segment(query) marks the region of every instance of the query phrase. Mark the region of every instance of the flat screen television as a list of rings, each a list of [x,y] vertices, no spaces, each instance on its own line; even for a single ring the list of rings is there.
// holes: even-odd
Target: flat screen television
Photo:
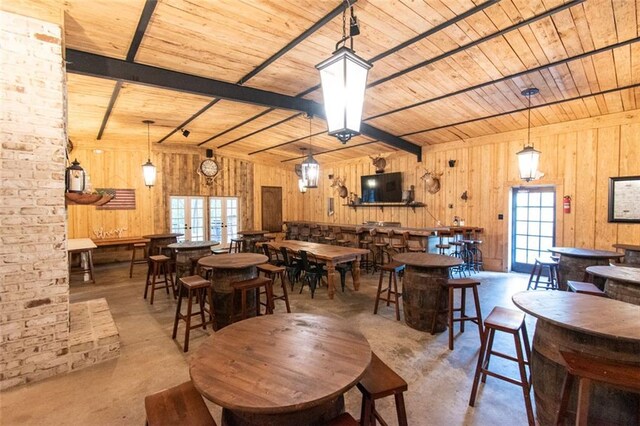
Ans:
[[[394,173],[388,173],[363,176],[361,178],[362,202],[365,203],[390,202],[402,202],[402,176],[400,172],[396,172]]]

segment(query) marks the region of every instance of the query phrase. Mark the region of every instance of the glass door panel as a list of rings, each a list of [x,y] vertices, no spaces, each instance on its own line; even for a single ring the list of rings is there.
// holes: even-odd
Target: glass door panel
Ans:
[[[205,222],[204,197],[190,197],[190,212],[189,241],[205,241]]]
[[[179,233],[184,234],[188,227],[186,223],[186,216],[187,197],[170,197],[170,233]],[[184,241],[184,237],[180,237],[177,241]]]
[[[237,237],[238,227],[238,198],[226,198],[226,224],[227,222],[226,233],[227,241]]]
[[[236,238],[238,230],[238,198],[232,197],[209,197],[208,202],[209,225],[210,239],[215,241],[219,241],[222,246],[228,246],[232,238]]]
[[[214,241],[218,241],[224,244],[223,239],[223,229],[222,206],[222,200],[219,198],[209,198],[209,217],[210,235],[210,239]]]

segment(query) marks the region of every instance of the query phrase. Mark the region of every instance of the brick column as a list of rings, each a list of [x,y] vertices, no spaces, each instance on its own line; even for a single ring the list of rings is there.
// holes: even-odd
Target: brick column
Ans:
[[[2,49],[0,71],[1,108],[0,127],[0,242],[0,389],[40,379],[69,370],[69,294],[66,249],[66,218],[64,198],[64,179],[66,138],[65,95],[66,91],[61,41],[61,29],[58,25],[6,12],[0,12],[0,45]]]

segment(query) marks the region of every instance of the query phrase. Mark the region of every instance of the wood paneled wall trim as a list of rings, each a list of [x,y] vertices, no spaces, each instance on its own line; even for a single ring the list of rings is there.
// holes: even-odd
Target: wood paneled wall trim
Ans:
[[[518,186],[554,186],[556,190],[556,245],[608,249],[615,243],[640,244],[640,224],[611,224],[607,222],[608,188],[609,177],[632,175],[640,175],[640,109],[627,112],[539,127],[532,129],[532,143],[542,152],[540,167],[545,176],[538,181],[526,183],[518,178],[516,154],[526,141],[526,130],[496,134],[455,142],[425,147],[422,164],[407,155],[388,155],[386,172],[403,172],[403,189],[415,185],[416,200],[426,203],[426,207],[413,212],[409,209],[353,209],[343,206],[344,202],[330,186],[328,175],[344,178],[349,192],[360,193],[360,176],[375,173],[370,158],[321,165],[321,178],[318,190],[309,190],[303,197],[303,214],[289,213],[291,219],[340,223],[362,223],[366,221],[400,221],[403,227],[433,227],[438,220],[444,225],[451,225],[454,216],[463,217],[467,223],[485,228],[483,250],[487,269],[505,271],[509,266],[511,200],[512,188]],[[430,195],[419,178],[426,169],[442,172],[440,193]],[[572,196],[572,212],[566,215],[562,210],[562,198],[565,194]],[[335,211],[331,217],[327,213],[327,204],[330,197],[334,197]],[[450,159],[457,160],[454,168],[447,166]],[[468,198],[465,202],[460,197],[466,190]]]

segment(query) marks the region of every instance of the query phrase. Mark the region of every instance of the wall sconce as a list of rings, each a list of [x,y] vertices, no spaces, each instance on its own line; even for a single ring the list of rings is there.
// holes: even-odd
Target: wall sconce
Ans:
[[[451,159],[449,161],[448,159],[448,164],[450,168],[451,168],[455,167],[456,161],[457,160]]]
[[[66,170],[65,178],[66,188],[66,192],[77,193],[81,193],[85,190],[86,180],[86,174],[83,168],[81,167],[79,162],[75,159],[72,163]]]

